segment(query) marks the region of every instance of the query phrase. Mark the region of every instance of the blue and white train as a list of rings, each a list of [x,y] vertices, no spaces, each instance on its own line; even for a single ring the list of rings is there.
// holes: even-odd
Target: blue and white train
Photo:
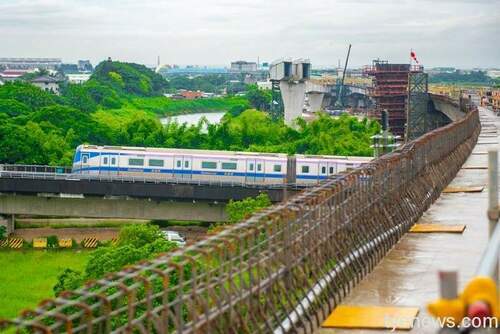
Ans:
[[[289,157],[285,154],[202,150],[159,148],[97,146],[93,145],[79,145],[75,152],[72,169],[73,174],[83,174],[125,176],[169,180],[217,181],[248,184],[283,184],[287,179],[301,185],[315,183],[334,175],[356,167],[371,160],[367,157],[351,157],[304,155],[295,155],[294,163],[289,163]],[[288,166],[296,166],[291,168],[288,171]]]

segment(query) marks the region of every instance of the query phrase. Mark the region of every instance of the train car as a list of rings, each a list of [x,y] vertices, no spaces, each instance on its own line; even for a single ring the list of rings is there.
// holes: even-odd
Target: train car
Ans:
[[[296,178],[298,184],[315,184],[332,176],[346,172],[372,160],[372,157],[357,157],[339,156],[317,155],[296,155]]]
[[[287,154],[280,154],[200,150],[160,148],[123,147],[80,145],[76,150],[73,163],[73,173],[78,174],[108,175],[163,179],[203,181],[218,181],[251,184],[284,184],[287,171]]]
[[[200,150],[159,148],[125,147],[81,145],[76,150],[71,173],[78,174],[121,176],[167,180],[187,180],[209,182],[222,182],[255,185],[281,185],[287,182],[294,182],[299,185],[315,184],[329,177],[356,167],[371,160],[371,158],[310,155],[295,155],[295,164],[289,164],[287,154]],[[289,170],[287,166],[296,166]]]

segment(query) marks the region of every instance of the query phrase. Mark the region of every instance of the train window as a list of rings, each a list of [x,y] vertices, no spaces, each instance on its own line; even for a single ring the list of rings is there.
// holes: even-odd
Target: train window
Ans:
[[[329,173],[332,174],[334,173],[334,167],[329,167]]]
[[[108,157],[104,157],[103,160],[103,164],[106,165],[108,164]]]
[[[255,164],[251,163],[249,165],[249,170],[252,171],[254,170],[254,165]]]
[[[237,163],[228,162],[224,162],[221,164],[221,168],[227,170],[236,170],[237,168]]]
[[[262,170],[262,166],[259,162],[259,164],[257,164],[257,171],[261,171]]]
[[[158,159],[149,159],[148,164],[150,165],[148,166],[157,167],[163,167],[164,165],[164,160]]]
[[[87,155],[83,155],[82,158],[83,163],[87,164],[86,163],[88,162],[88,156]]]
[[[281,172],[281,167],[283,166],[279,165],[274,165],[273,170],[275,172]]]
[[[144,159],[133,158],[129,158],[129,165],[132,166],[143,166],[144,164]]]
[[[176,163],[177,168],[181,168],[181,164],[182,164],[181,160],[178,160]]]
[[[302,173],[309,173],[309,166],[302,166],[301,171],[302,169]]]
[[[184,163],[184,167],[187,168],[189,168],[189,162],[187,159]]]
[[[113,157],[111,159],[111,164],[114,165],[116,164],[116,159],[117,158]]]
[[[202,161],[201,167],[205,169],[216,169],[217,167],[217,162],[207,161]]]
[[[326,168],[324,165],[321,169],[321,173],[324,174],[326,174]]]

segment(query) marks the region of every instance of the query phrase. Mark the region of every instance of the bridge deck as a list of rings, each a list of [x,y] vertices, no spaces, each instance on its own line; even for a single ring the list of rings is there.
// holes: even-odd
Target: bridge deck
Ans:
[[[399,242],[365,279],[361,281],[345,299],[342,304],[350,305],[416,306],[420,308],[419,315],[410,333],[436,333],[437,325],[433,322],[426,310],[426,304],[438,297],[439,287],[437,272],[444,269],[457,269],[459,273],[459,290],[473,276],[487,241],[488,223],[486,215],[488,199],[486,187],[483,192],[467,193],[443,193],[440,197],[422,217],[418,223],[463,224],[467,226],[464,234],[430,233],[408,233]],[[500,125],[500,121],[488,110],[480,108],[482,128],[478,143],[469,158],[450,185],[451,186],[487,186],[487,155],[483,153],[489,149],[497,146],[498,140],[497,130]],[[347,330],[322,328],[316,331],[320,334],[358,333],[372,334],[390,332],[386,330]],[[472,167],[484,167],[479,170]]]

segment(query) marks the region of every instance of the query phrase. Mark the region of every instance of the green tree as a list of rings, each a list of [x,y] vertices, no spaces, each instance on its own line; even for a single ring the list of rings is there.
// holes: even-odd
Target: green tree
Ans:
[[[118,239],[119,240],[118,245],[119,246],[131,245],[135,248],[140,248],[155,241],[159,239],[164,239],[159,228],[157,225],[136,224],[134,225],[126,226],[121,229]]]
[[[53,289],[55,296],[58,296],[61,292],[66,291],[74,290],[82,286],[84,282],[82,274],[80,271],[76,271],[72,269],[67,268],[57,277],[57,282]]]
[[[12,82],[8,82],[0,87],[0,99],[13,99],[25,105],[32,111],[33,111],[46,106],[55,105],[57,97],[56,96],[46,92],[35,86],[31,84],[19,81]]]
[[[226,211],[229,217],[229,221],[232,223],[236,223],[248,218],[253,214],[265,208],[270,206],[272,204],[269,197],[266,193],[260,193],[257,197],[253,198],[247,198],[240,201],[236,201],[230,200],[226,207]]]
[[[0,113],[3,113],[11,117],[14,117],[22,115],[26,115],[30,113],[30,110],[28,106],[14,99],[0,99]]]
[[[66,103],[70,106],[78,110],[86,112],[93,112],[97,110],[97,105],[92,96],[89,92],[89,90],[86,86],[73,84],[69,84],[61,89],[62,95]]]
[[[261,89],[256,85],[249,85],[247,88],[246,96],[250,103],[253,108],[264,111],[268,111],[270,107],[271,99],[271,92],[267,90]]]

